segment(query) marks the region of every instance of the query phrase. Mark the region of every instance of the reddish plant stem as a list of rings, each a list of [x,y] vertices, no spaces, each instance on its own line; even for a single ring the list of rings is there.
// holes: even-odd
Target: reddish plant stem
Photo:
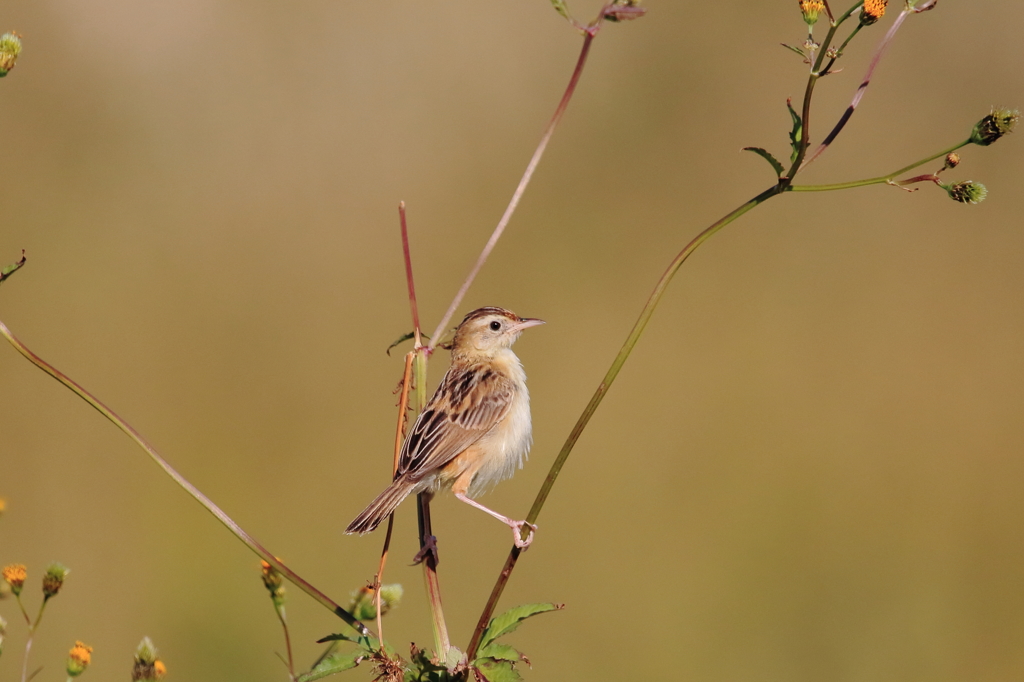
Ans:
[[[603,17],[603,12],[602,17],[589,27],[584,28],[584,41],[575,68],[565,91],[505,211],[470,272],[461,286],[431,337],[428,350],[432,351],[437,344],[475,278],[487,260],[503,233],[517,207],[543,155],[550,140],[575,92],[587,60],[592,42],[598,31]]]
[[[405,201],[399,203],[399,210],[403,251],[405,265],[410,306],[415,338],[415,346],[419,347],[421,343],[421,330],[414,281],[408,232]]]

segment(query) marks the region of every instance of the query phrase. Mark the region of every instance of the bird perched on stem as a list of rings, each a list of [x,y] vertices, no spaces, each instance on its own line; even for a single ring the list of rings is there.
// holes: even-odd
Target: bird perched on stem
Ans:
[[[470,311],[456,329],[451,348],[452,363],[434,394],[418,417],[404,443],[393,482],[347,527],[346,534],[372,532],[410,494],[449,488],[458,499],[495,517],[513,529],[516,547],[527,548],[532,541],[536,526],[521,520],[512,520],[473,500],[488,487],[512,476],[522,465],[532,443],[530,407],[525,372],[511,347],[524,329],[545,323],[540,319],[521,318],[510,311],[495,306]],[[521,536],[524,526],[530,526],[530,533],[524,541]]]

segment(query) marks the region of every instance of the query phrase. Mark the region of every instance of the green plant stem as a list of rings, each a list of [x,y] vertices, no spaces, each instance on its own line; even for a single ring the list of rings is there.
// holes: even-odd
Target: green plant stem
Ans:
[[[30,652],[33,644],[35,632],[39,625],[49,598],[44,597],[35,621],[29,624],[25,650],[23,659],[22,682],[27,682],[29,678],[27,670]],[[20,606],[20,595],[18,600]],[[25,613],[24,608],[21,609]]]
[[[927,163],[943,157],[971,143],[970,138],[963,142],[886,175],[843,183],[816,185],[789,185],[785,191],[802,192],[813,192],[839,190],[893,182],[896,177]]]
[[[772,186],[743,204],[698,234],[672,261],[659,280],[631,331],[600,384],[570,433],[554,462],[526,518],[529,523],[535,523],[561,470],[573,448],[639,340],[672,279],[680,267],[697,248],[724,227],[757,206],[782,192],[784,187],[780,184]],[[513,546],[474,631],[468,652],[470,662],[474,659],[484,633],[522,550]]]
[[[286,646],[287,657],[287,661],[290,679],[295,680],[296,678],[294,665],[292,648],[289,630],[286,618],[284,606],[275,603],[274,607],[283,629]]]
[[[230,518],[227,514],[180,474],[128,423],[83,387],[36,355],[17,339],[5,324],[0,320],[0,333],[27,359],[80,397],[109,420],[143,449],[160,468],[225,526],[233,534],[255,553],[275,568],[294,585],[331,611],[368,640],[374,637],[367,627],[347,611],[294,572]]]

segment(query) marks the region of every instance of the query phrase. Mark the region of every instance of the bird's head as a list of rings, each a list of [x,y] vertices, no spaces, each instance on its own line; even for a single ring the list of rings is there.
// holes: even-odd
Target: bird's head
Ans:
[[[456,330],[452,343],[452,355],[470,356],[479,354],[489,355],[512,346],[524,329],[543,324],[543,320],[531,318],[522,318],[510,311],[496,307],[484,307],[468,313]]]

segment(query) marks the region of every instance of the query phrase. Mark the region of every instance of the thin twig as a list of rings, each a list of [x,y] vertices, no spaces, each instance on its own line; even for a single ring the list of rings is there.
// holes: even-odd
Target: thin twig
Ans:
[[[403,200],[399,205],[399,211],[404,260],[405,264],[409,299],[415,339],[415,347],[419,347],[421,343],[421,330],[414,281],[406,215],[406,206]]]
[[[517,207],[575,91],[587,60],[592,42],[601,24],[603,18],[584,29],[584,39],[580,54],[568,85],[505,211],[474,265],[449,306],[430,339],[428,350],[432,351],[440,341],[442,335],[462,301],[466,293],[500,238]]]
[[[128,423],[83,387],[36,355],[14,336],[7,326],[0,322],[0,332],[24,357],[68,388],[98,411],[138,444],[160,468],[225,526],[228,530],[265,561],[278,570],[281,574],[316,601],[326,607],[352,627],[363,637],[373,637],[368,628],[351,614],[298,575],[242,528],[214,503],[179,473]]]

